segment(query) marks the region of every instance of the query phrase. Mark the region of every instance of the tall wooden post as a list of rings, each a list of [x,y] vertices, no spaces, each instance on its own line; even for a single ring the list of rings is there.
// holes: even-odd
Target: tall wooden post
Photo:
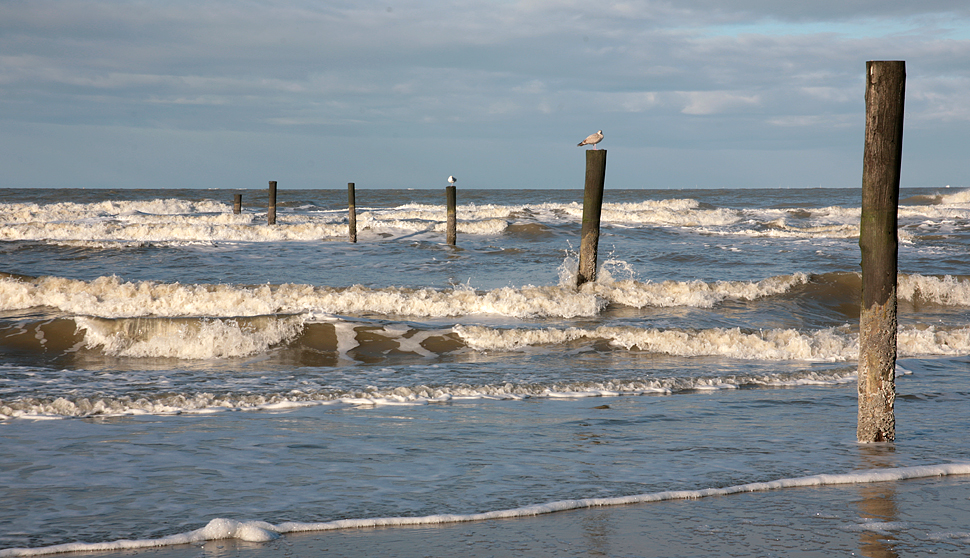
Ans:
[[[447,243],[452,246],[456,245],[456,188],[454,185],[446,186],[447,212]]]
[[[349,241],[353,243],[357,243],[356,213],[355,202],[355,183],[348,183],[348,219]]]
[[[272,225],[276,223],[276,213],[277,191],[277,181],[269,181],[269,196],[267,218],[268,224]]]
[[[234,199],[233,214],[240,214],[242,206],[242,194],[238,193],[234,195]]]
[[[905,61],[868,61],[867,65],[866,120],[862,193],[862,211],[859,242],[862,255],[862,306],[860,322],[858,377],[858,415],[857,438],[860,443],[895,441],[894,401],[895,397],[895,364],[897,353],[897,216],[902,149],[905,87]]]
[[[597,257],[600,228],[600,220],[605,179],[607,150],[594,150],[586,150],[586,167],[584,199],[578,272],[577,277],[577,286],[596,280]]]

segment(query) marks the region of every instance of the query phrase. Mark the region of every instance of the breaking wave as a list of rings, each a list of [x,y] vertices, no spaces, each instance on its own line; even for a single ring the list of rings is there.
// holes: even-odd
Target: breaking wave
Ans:
[[[806,385],[837,385],[855,381],[854,369],[832,369],[770,374],[745,374],[689,378],[683,377],[645,378],[543,383],[517,383],[401,386],[384,388],[296,390],[274,393],[182,393],[139,396],[67,396],[44,398],[30,397],[0,402],[0,420],[14,418],[71,418],[96,416],[163,415],[233,411],[274,411],[327,404],[362,406],[424,405],[465,400],[520,400],[532,398],[562,399],[569,398],[663,395],[696,391],[731,390],[747,387],[786,387]]]

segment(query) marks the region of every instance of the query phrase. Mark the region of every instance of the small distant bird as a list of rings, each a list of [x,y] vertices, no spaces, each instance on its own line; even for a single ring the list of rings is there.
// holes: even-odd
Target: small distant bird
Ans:
[[[456,177],[452,176],[449,176],[448,178],[448,182],[452,185],[454,185],[455,184],[457,180]]]
[[[576,146],[593,145],[593,149],[597,149],[596,144],[603,140],[604,136],[601,129],[598,132],[590,135]]]

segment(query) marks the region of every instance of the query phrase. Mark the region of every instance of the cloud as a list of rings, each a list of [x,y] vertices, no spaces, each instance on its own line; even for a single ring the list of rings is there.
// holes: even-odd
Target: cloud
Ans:
[[[760,95],[744,95],[733,92],[719,91],[696,91],[683,93],[687,100],[687,104],[682,111],[684,114],[699,115],[707,115],[723,113],[734,109],[760,104]]]
[[[844,115],[787,115],[767,119],[768,124],[781,127],[818,127],[822,126],[830,128],[841,127],[849,127],[855,124],[851,118]]]
[[[140,2],[121,0],[10,0],[0,3],[0,126],[19,125],[23,140],[43,147],[54,126],[111,126],[120,130],[238,133],[253,139],[261,134],[294,133],[329,145],[355,138],[393,148],[411,140],[448,145],[460,140],[491,142],[498,158],[510,133],[540,149],[556,149],[566,138],[601,128],[608,132],[604,147],[691,149],[838,149],[859,143],[856,134],[863,110],[865,60],[905,59],[908,69],[907,126],[931,128],[970,120],[970,34],[970,5],[956,1],[842,0],[790,3],[762,0],[637,0],[403,1],[215,0]],[[349,154],[335,163],[347,167],[370,164]],[[946,128],[951,142],[958,129]]]

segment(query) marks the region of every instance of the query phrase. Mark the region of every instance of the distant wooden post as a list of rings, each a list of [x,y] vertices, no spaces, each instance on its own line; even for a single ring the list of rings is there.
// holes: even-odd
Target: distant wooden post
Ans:
[[[862,306],[860,322],[858,377],[858,415],[857,440],[864,443],[895,441],[894,401],[895,397],[895,366],[897,351],[897,260],[898,253],[897,217],[902,148],[905,87],[905,61],[868,61],[867,65],[866,112],[862,205],[859,242],[862,255]]]
[[[233,214],[240,214],[242,206],[242,194],[234,194],[234,199]]]
[[[600,220],[605,179],[606,161],[607,150],[594,150],[586,150],[586,169],[584,199],[578,272],[576,281],[577,287],[596,279],[598,244],[600,229]]]
[[[456,188],[454,185],[446,186],[447,212],[447,243],[450,245],[456,245]]]
[[[351,243],[357,243],[356,213],[355,202],[355,183],[348,183],[348,219],[349,239]]]
[[[269,181],[269,195],[267,219],[268,219],[268,224],[272,225],[276,223],[276,214],[277,192],[277,181]]]

